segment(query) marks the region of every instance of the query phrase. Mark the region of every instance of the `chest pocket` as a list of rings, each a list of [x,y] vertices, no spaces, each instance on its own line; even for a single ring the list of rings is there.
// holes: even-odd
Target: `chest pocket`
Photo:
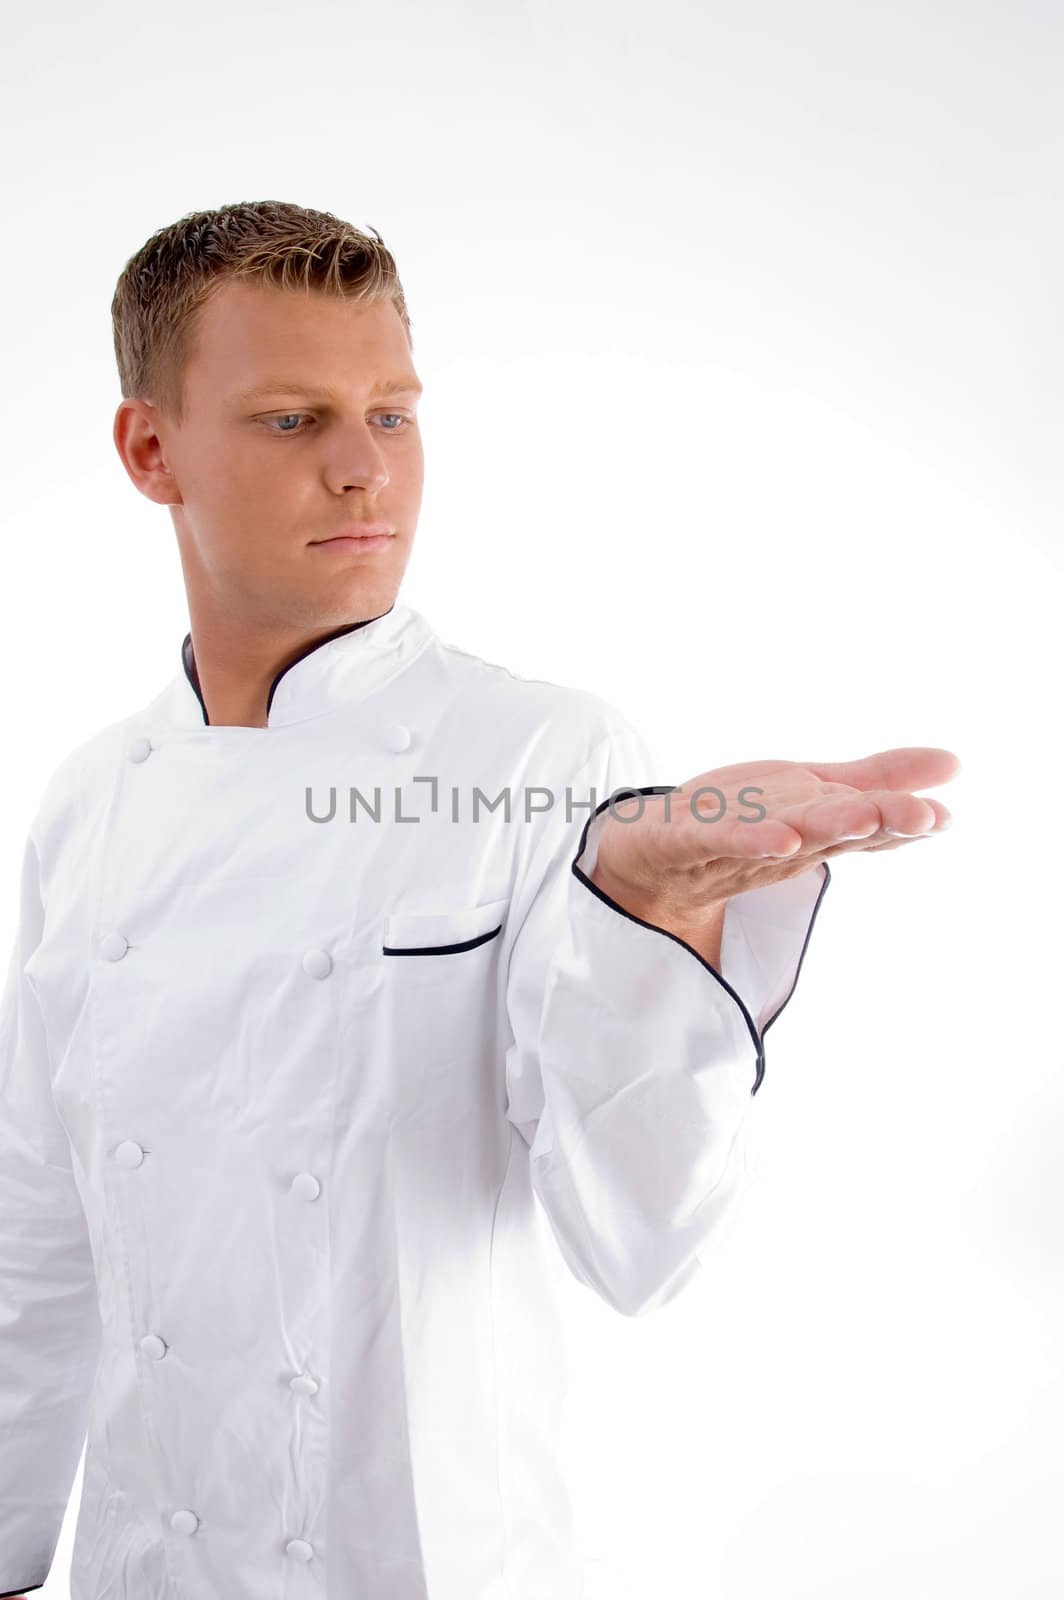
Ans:
[[[444,1116],[447,1126],[463,1127],[471,1134],[496,1099],[495,1080],[498,1068],[502,936],[510,901],[506,898],[440,912],[399,912],[385,918],[381,956],[385,986],[385,1028],[397,1090],[417,1124],[431,1129],[433,1117]]]
[[[499,937],[503,930],[509,899],[500,899],[475,906],[434,913],[404,912],[391,915],[386,919],[382,955],[390,957],[407,957],[424,960],[449,956],[455,958],[471,954]]]

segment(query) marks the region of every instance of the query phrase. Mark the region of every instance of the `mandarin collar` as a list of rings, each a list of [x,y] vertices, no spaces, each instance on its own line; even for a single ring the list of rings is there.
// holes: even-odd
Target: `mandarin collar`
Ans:
[[[302,722],[359,699],[405,667],[428,642],[432,632],[423,615],[398,599],[385,614],[343,625],[307,648],[276,675],[269,689],[266,728]],[[211,727],[198,684],[190,633],[186,633],[180,648],[181,669],[171,686],[170,713],[181,727]]]

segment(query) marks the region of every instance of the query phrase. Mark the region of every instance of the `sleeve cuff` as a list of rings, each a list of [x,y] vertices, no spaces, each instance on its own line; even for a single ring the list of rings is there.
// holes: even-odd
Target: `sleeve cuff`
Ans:
[[[681,944],[729,994],[742,1014],[756,1051],[756,1072],[751,1094],[758,1093],[765,1071],[764,1033],[785,1007],[794,991],[819,908],[832,876],[826,861],[794,877],[735,896],[727,903],[722,935],[720,972],[676,935],[632,915],[590,880],[597,861],[599,841],[607,819],[608,799],[588,818],[572,866],[573,875],[601,901],[623,916]],[[676,786],[658,785],[624,789],[610,796],[613,801],[635,794],[656,795],[668,793]]]
[[[832,877],[827,861],[791,878],[735,896],[726,905],[721,952],[722,971],[728,982],[741,993],[762,1035],[784,1008],[793,993],[819,907]]]

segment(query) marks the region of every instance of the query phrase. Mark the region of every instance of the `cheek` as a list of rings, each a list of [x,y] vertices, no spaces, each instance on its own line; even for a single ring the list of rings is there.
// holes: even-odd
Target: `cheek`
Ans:
[[[419,438],[409,456],[400,466],[398,474],[398,483],[403,502],[411,511],[416,512],[420,506],[424,482],[424,454]]]
[[[203,474],[203,493],[219,520],[224,522],[229,542],[242,547],[254,540],[261,544],[268,542],[272,531],[290,525],[301,496],[301,479],[294,474],[292,461],[283,461],[283,452],[247,448],[228,452],[214,452],[210,474]]]
[[[256,570],[262,572],[274,566],[291,549],[293,528],[301,525],[297,507],[293,507],[291,493],[259,471],[245,471],[239,462],[219,459],[215,473],[204,477],[194,520],[205,564],[235,577]]]
[[[216,434],[199,439],[189,456],[186,482],[181,484],[186,499],[197,502],[206,510],[222,510],[229,514],[230,509],[253,503],[267,503],[276,491],[276,481],[280,475],[269,451],[254,447],[241,435],[234,436],[219,429]]]

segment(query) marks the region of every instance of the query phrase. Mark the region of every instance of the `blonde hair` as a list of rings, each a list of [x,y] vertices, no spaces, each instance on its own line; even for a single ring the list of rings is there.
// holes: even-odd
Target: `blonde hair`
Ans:
[[[394,303],[413,349],[408,311],[394,259],[375,227],[365,232],[331,214],[275,200],[227,205],[210,211],[194,212],[155,232],[126,264],[118,280],[111,307],[114,343],[122,396],[144,398],[178,423],[183,420],[183,376],[191,355],[196,311],[224,282],[239,279],[309,292],[333,294],[366,302],[389,299]]]

